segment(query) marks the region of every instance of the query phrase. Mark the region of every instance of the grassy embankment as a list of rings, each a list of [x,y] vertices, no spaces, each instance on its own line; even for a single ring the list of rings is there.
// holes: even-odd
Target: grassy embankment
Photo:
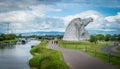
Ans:
[[[108,53],[101,52],[100,49],[102,46],[106,46],[110,44],[108,43],[100,43],[96,44],[89,42],[74,42],[70,41],[72,42],[68,41],[61,41],[63,40],[59,41],[60,47],[66,48],[79,50],[88,54],[92,56],[94,56],[100,59],[106,62],[108,62]],[[119,68],[120,68],[120,60],[119,62],[120,56],[111,54],[110,59],[110,64],[114,65]],[[95,49],[96,51],[96,56],[95,55]]]
[[[118,47],[117,50],[120,51],[120,47]]]
[[[18,39],[14,39],[12,40],[8,40],[0,41],[0,44],[5,43],[16,42],[17,40]]]
[[[48,41],[43,41],[45,42],[42,42],[38,45],[31,49],[30,53],[34,56],[32,57],[34,58],[30,59],[29,63],[32,68],[35,69],[68,69],[67,65],[65,63],[62,54],[61,56],[61,52],[55,50],[49,49],[46,48],[46,47],[48,43]]]

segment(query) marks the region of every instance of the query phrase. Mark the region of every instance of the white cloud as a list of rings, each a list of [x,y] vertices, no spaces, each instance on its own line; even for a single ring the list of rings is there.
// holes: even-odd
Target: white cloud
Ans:
[[[48,19],[46,15],[44,14],[49,11],[58,12],[62,11],[63,10],[54,8],[50,5],[39,5],[37,6],[30,6],[30,9],[28,10],[11,11],[9,12],[0,13],[0,23],[9,22],[11,25],[12,30],[15,30],[15,32],[24,32],[28,31],[26,32],[30,31],[28,32],[41,30],[45,29],[44,30],[48,29],[52,27],[52,24],[48,24],[46,23],[45,22],[46,19]],[[52,18],[52,16],[50,21],[49,19],[49,23],[51,22],[52,23],[55,21],[56,23],[57,21],[54,20],[56,19],[60,20],[57,18]]]
[[[34,19],[35,15],[31,12],[33,11],[11,11],[13,12],[1,13],[0,14],[0,21],[3,22],[26,22]]]
[[[93,8],[100,7],[109,7],[113,8],[120,7],[119,1],[115,0],[116,1],[110,1],[106,3],[106,1],[104,0],[101,1],[101,0],[96,1],[92,0],[71,0],[68,2],[69,1],[60,0],[62,1],[52,0],[45,0],[47,1],[41,0],[30,0],[32,1],[26,0],[17,0],[19,1],[13,0],[10,1],[6,0],[1,0],[0,5],[1,10],[0,11],[0,23],[4,23],[6,22],[11,23],[11,25],[12,29],[16,32],[25,32],[42,31],[65,31],[65,29],[70,21],[75,18],[78,17],[82,18],[82,19],[86,18],[91,17],[95,20],[89,24],[88,25],[86,28],[88,29],[105,30],[101,28],[108,28],[108,31],[111,28],[119,28],[120,26],[120,13],[114,16],[108,16],[106,17],[102,14],[96,11],[90,10],[79,13],[73,14],[75,15],[70,15],[67,16],[63,14],[64,16],[65,17],[53,16],[55,15],[54,12],[58,12],[59,15],[61,14],[64,13],[66,13],[71,14],[65,9],[75,9],[83,11],[85,7],[85,9],[91,9],[92,6]],[[48,12],[52,12],[52,14],[50,13],[46,13]],[[52,15],[50,16],[46,15],[48,14]],[[0,28],[4,28],[2,27],[0,26]],[[61,12],[62,11],[62,10],[65,12]],[[69,11],[71,12],[73,10]]]
[[[55,9],[51,7],[53,6],[49,5],[40,5],[36,6],[32,6],[28,7],[30,8],[30,10],[26,10],[22,11],[24,10],[14,11],[2,13],[0,13],[0,22],[25,22],[33,20],[35,17],[41,17],[45,16],[45,12],[52,11],[58,12],[63,10],[59,9]]]
[[[103,19],[106,21],[106,28],[107,28],[120,29],[120,12],[118,12],[117,15],[113,16],[108,16]]]
[[[109,22],[113,22],[120,21],[120,12],[118,12],[117,15],[113,16],[111,16],[105,17],[105,21],[106,20]]]
[[[40,6],[33,6],[29,8],[31,8],[30,10],[20,11],[15,11],[4,13],[0,13],[0,21],[3,22],[10,22],[11,24],[12,30],[14,30],[14,32],[26,32],[43,31],[65,31],[65,29],[71,20],[78,17],[82,18],[82,19],[86,18],[91,17],[94,19],[93,22],[90,23],[86,28],[89,30],[104,30],[106,29],[102,29],[106,27],[107,32],[109,30],[113,30],[109,28],[113,27],[111,28],[120,27],[120,23],[119,25],[118,22],[120,17],[120,13],[116,14],[118,15],[112,16],[108,16],[106,17],[100,13],[96,11],[91,10],[82,12],[77,14],[67,16],[63,17],[52,16],[52,17],[45,15],[45,12],[50,11],[58,12],[62,10],[58,9],[55,9],[50,6],[38,5]],[[115,21],[110,21],[112,19]],[[114,26],[113,24],[114,22]]]

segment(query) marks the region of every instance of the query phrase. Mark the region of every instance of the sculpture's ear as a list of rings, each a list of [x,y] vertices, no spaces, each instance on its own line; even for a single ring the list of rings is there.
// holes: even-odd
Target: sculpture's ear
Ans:
[[[74,21],[81,21],[83,19],[79,18],[75,18]]]
[[[83,19],[79,18],[75,18],[70,21],[72,22],[77,21],[81,21]]]
[[[83,19],[80,18],[76,18],[80,21]]]

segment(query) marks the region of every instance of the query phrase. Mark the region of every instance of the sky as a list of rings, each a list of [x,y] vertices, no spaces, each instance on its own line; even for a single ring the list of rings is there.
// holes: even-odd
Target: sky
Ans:
[[[16,33],[30,32],[43,31],[55,31],[64,32],[67,26],[71,20],[78,17],[82,19],[86,18],[91,17],[93,18],[93,22],[89,23],[86,27],[87,30],[91,30],[104,31],[118,31],[119,33],[120,27],[120,0],[0,0],[0,33],[6,33],[8,28],[8,23],[9,25],[9,32]]]

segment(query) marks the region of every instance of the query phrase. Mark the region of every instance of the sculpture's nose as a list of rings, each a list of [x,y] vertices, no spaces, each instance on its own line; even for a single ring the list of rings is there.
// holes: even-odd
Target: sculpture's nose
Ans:
[[[91,17],[90,16],[90,21],[93,22],[93,18]]]

